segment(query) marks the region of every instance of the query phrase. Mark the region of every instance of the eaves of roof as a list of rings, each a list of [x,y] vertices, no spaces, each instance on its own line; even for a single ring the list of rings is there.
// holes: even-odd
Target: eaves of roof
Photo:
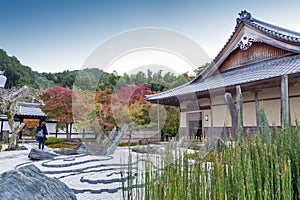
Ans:
[[[162,93],[151,95],[146,96],[146,100],[151,101],[158,101],[163,99],[172,98],[174,97],[179,98],[180,96],[194,93],[205,92],[216,89],[229,87],[231,86],[243,84],[281,76],[287,74],[287,75],[292,74],[300,73],[300,55],[296,55],[287,57],[278,58],[248,65],[211,76],[198,82],[193,83],[189,83]]]

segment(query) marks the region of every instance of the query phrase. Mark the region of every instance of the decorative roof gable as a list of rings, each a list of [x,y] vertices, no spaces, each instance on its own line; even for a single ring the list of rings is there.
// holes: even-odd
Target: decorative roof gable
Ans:
[[[278,52],[273,51],[273,53],[265,57],[250,59],[249,62],[250,63],[258,62],[263,60],[300,53],[300,33],[299,33],[286,29],[258,20],[252,17],[250,13],[244,10],[239,13],[240,17],[236,19],[237,21],[234,31],[230,37],[227,42],[219,53],[207,68],[195,78],[192,82],[197,82],[216,73],[226,60],[234,53],[238,51],[245,51],[245,54],[252,52],[248,50],[254,46],[259,46],[253,44],[260,44],[266,49],[261,49],[261,51],[272,48],[278,50]],[[243,62],[240,64],[249,64],[247,63]]]

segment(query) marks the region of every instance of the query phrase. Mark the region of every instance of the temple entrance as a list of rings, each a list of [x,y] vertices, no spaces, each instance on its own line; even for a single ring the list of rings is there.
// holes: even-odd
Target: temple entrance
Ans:
[[[200,121],[189,121],[189,127],[190,139],[194,139],[201,140],[203,135],[202,126],[202,120],[198,120]]]
[[[195,113],[188,113],[187,116],[187,122],[189,134],[188,135],[190,139],[196,139],[201,140],[201,139],[203,135],[203,127],[202,116],[202,112],[199,112]]]

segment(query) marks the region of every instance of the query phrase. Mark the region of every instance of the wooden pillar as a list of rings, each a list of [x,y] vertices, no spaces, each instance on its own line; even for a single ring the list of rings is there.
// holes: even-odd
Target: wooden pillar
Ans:
[[[1,134],[3,130],[3,126],[4,120],[1,120]]]
[[[215,144],[215,141],[213,136],[214,134],[214,130],[213,115],[213,103],[212,98],[213,98],[211,95],[210,102],[210,120],[211,122],[210,131],[208,131],[208,140],[205,145],[206,151],[211,151],[213,148]]]
[[[211,133],[210,137],[212,137],[213,133],[213,126],[214,128],[213,121],[213,105],[211,97],[210,100],[210,114],[211,128],[210,135]]]
[[[288,83],[288,75],[286,74],[282,76],[281,81],[281,127],[284,128],[288,126],[289,126],[289,100]]]

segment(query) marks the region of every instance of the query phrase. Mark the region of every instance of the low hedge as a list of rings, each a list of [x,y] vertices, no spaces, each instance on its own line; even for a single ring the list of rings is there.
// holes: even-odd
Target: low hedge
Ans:
[[[60,139],[59,139],[55,137],[47,137],[49,138],[45,141],[45,145],[56,144],[57,144],[61,142]]]

